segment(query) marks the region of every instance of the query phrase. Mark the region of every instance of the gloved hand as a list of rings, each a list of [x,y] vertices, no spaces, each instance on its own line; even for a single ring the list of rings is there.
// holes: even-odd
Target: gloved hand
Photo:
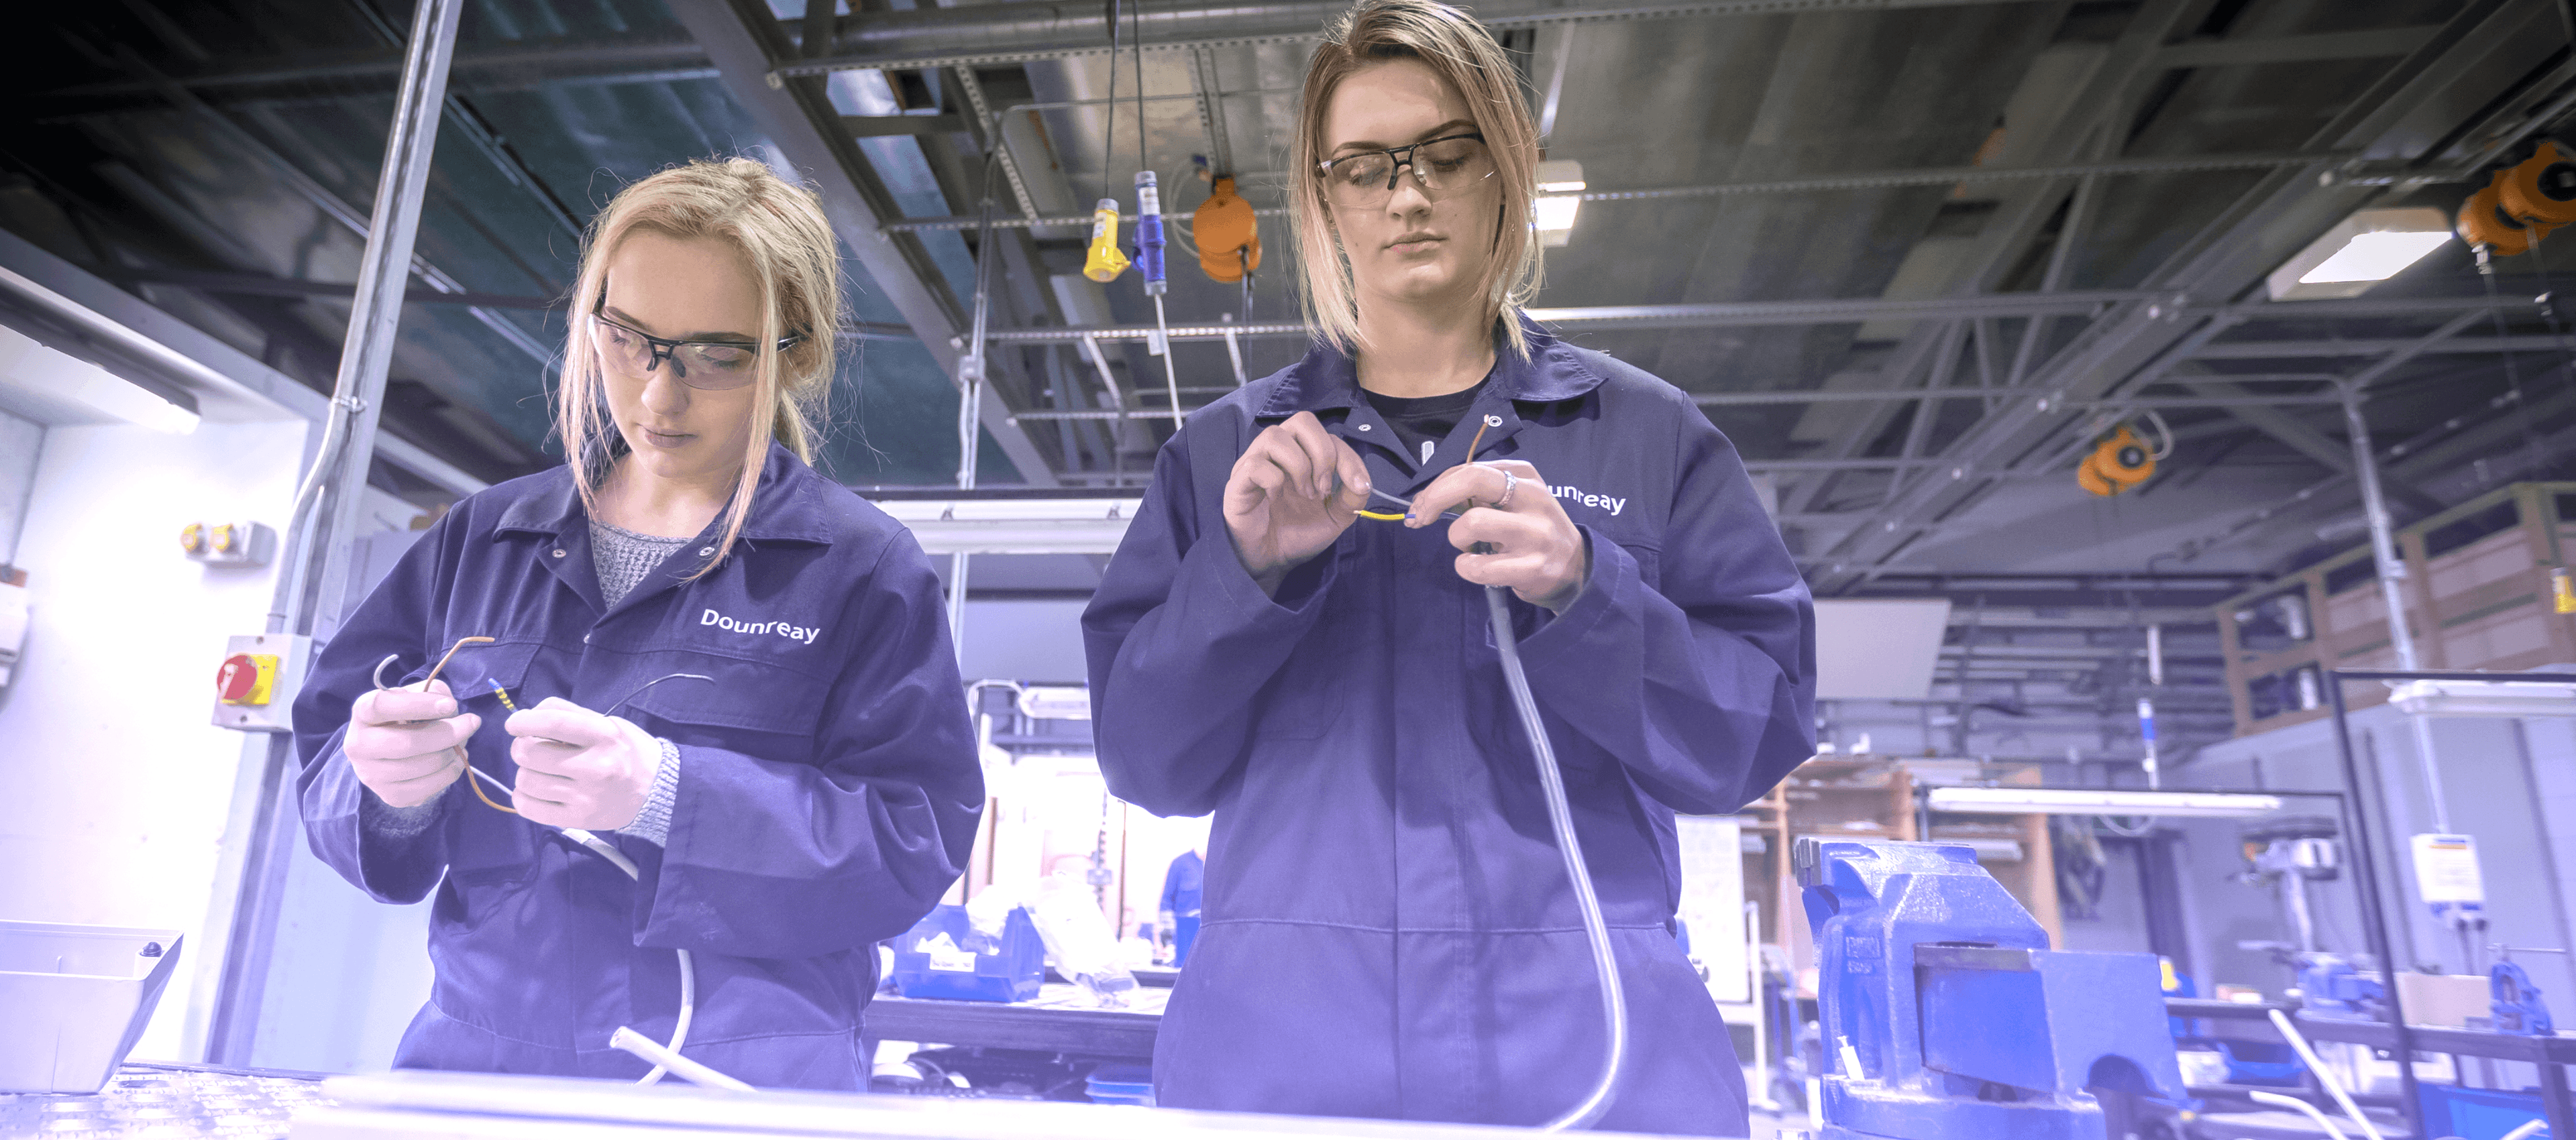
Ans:
[[[1414,498],[1411,527],[1429,526],[1448,510],[1463,510],[1447,532],[1452,545],[1462,552],[1453,565],[1461,578],[1479,585],[1508,587],[1522,600],[1560,614],[1578,598],[1590,571],[1590,547],[1533,465],[1518,459],[1459,465],[1442,474]]]
[[[512,803],[523,817],[546,825],[599,831],[619,829],[633,823],[647,802],[663,757],[661,741],[627,720],[597,713],[557,697],[550,697],[533,707],[514,713],[505,723],[505,730],[514,737],[511,754],[519,769]]]
[[[432,681],[427,692],[414,689],[380,689],[361,694],[353,704],[342,748],[362,784],[392,808],[416,807],[434,800],[465,771],[465,758],[457,747],[479,730],[480,717],[473,713],[461,713],[445,681]]]
[[[1371,489],[1367,468],[1350,446],[1327,432],[1313,412],[1301,412],[1259,433],[1231,470],[1223,495],[1223,516],[1240,563],[1266,593],[1273,595],[1291,570],[1330,547],[1355,520]]]

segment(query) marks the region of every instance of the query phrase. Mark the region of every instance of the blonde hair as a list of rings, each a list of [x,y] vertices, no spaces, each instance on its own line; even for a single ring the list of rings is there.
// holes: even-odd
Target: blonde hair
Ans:
[[[608,259],[629,234],[642,229],[681,239],[712,238],[727,242],[747,260],[760,291],[754,381],[755,405],[770,408],[771,431],[751,434],[716,555],[689,577],[709,574],[730,552],[743,527],[773,438],[810,464],[826,395],[834,375],[841,304],[835,237],[815,195],[749,158],[697,160],[661,171],[624,188],[589,225],[574,293],[555,417],[585,510],[596,517],[598,488],[624,441],[607,417],[599,362],[588,333],[591,316],[604,299]],[[774,346],[790,334],[802,338],[782,352]]]
[[[1539,149],[1536,127],[1520,91],[1516,70],[1487,30],[1463,10],[1434,0],[1363,0],[1325,26],[1324,39],[1309,63],[1291,147],[1290,215],[1299,253],[1299,290],[1315,335],[1349,351],[1362,345],[1351,264],[1333,226],[1318,165],[1330,156],[1324,121],[1333,94],[1343,80],[1364,67],[1391,59],[1419,59],[1462,96],[1495,164],[1501,193],[1492,257],[1478,282],[1489,322],[1501,320],[1505,337],[1517,357],[1528,358],[1526,339],[1515,312],[1537,294],[1542,268],[1539,247],[1530,226]]]

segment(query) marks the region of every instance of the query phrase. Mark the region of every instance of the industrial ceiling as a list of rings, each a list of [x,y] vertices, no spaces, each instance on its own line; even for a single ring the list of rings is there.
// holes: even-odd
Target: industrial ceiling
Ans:
[[[2401,524],[2516,479],[2565,477],[2576,412],[2548,260],[2563,249],[2499,260],[2487,278],[2457,241],[2355,300],[2271,303],[2264,276],[2359,208],[2424,205],[2450,213],[2515,146],[2563,127],[2576,105],[2576,28],[2558,0],[1494,0],[1471,6],[1513,53],[1554,158],[1581,162],[1587,198],[1567,246],[1549,251],[1540,309],[1569,339],[1639,364],[1693,394],[1777,491],[1779,520],[1820,596],[1927,592],[2108,614],[2204,603],[2360,540],[2353,454],[2335,384],[2355,380]],[[754,154],[817,188],[847,248],[852,314],[824,466],[862,490],[954,483],[957,385],[978,251],[998,257],[979,482],[986,487],[1135,488],[1171,427],[1160,367],[1133,332],[1153,319],[1133,274],[1103,287],[1078,276],[1088,204],[1152,168],[1178,217],[1207,196],[1196,167],[1233,174],[1262,217],[1266,259],[1249,292],[1204,278],[1176,241],[1169,312],[1185,409],[1289,363],[1302,351],[1281,193],[1296,84],[1333,1],[1130,0],[1114,57],[1105,4],[767,0],[485,0],[465,15],[385,413],[385,430],[488,480],[549,463],[545,393],[582,226],[621,184],[695,155]],[[409,19],[393,0],[114,0],[45,10],[18,54],[0,134],[0,225],[321,390],[330,388]],[[2174,445],[2157,480],[2110,500],[2079,491],[2072,469],[2106,424],[2151,410]],[[1080,567],[1029,570],[1035,590],[1087,586]]]

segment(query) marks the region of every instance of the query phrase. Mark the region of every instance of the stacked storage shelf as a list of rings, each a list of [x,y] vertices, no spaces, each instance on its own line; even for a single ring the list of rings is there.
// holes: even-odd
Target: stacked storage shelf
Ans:
[[[2396,533],[2398,553],[2408,570],[2403,596],[2424,668],[2514,670],[2576,660],[2576,618],[2556,612],[2550,575],[2566,565],[2562,551],[2576,538],[2576,483],[2511,484],[2411,525]],[[2238,736],[2248,735],[2329,716],[2324,673],[2330,669],[2394,668],[2396,663],[2376,564],[2366,543],[2216,607]],[[2344,696],[2356,709],[2386,700],[2382,685],[2350,685]]]

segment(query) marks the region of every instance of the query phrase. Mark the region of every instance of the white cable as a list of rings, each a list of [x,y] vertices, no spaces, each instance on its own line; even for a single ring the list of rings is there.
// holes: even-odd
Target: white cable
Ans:
[[[1623,992],[1602,912],[1577,841],[1561,773],[1517,652],[1505,589],[1486,587],[1492,630],[1505,677],[1520,718],[1536,754],[1538,772],[1556,840],[1571,883],[1592,954],[1602,1001],[1608,1044],[1601,1074],[1589,1095],[1563,1115],[1541,1127],[1544,1131],[1583,1130],[1605,1113],[1624,1065],[1628,1031]]]
[[[2326,1069],[2305,1038],[2280,1009],[2268,1010],[2270,1020],[2292,1046],[2321,1084],[2370,1140],[2385,1140],[2380,1133]],[[2411,1064],[2411,1057],[2398,1057],[2398,1064]]]
[[[2151,454],[2153,458],[2160,461],[2170,456],[2174,449],[2174,438],[2172,430],[2158,411],[2151,408],[2143,410],[2145,417],[2154,423],[2164,440],[2163,446]]]
[[[610,1045],[644,1059],[654,1061],[696,1084],[742,1092],[755,1092],[753,1086],[679,1055],[628,1027],[621,1026],[612,1036]]]
[[[2247,1097],[2257,1103],[2294,1109],[2306,1115],[2324,1131],[2331,1140],[2347,1140],[2346,1135],[2327,1117],[2311,1104],[2303,1100],[2285,1095],[2257,1090],[2248,1090]]]
[[[2505,1134],[2500,1140],[2527,1140],[2531,1137],[2548,1132],[2548,1122],[2544,1119],[2535,1119],[2524,1124]]]
[[[720,1081],[703,1080],[674,1064],[684,1046],[692,1022],[696,995],[693,958],[687,949],[676,949],[680,979],[680,1005],[672,1037],[667,1045],[655,1045],[656,1050],[672,1059],[631,1049],[626,1051],[656,1062],[655,1067],[635,1083],[642,1085],[656,1084],[668,1072],[676,1071],[698,1084],[733,1082],[723,1087],[738,1087],[747,1090],[751,1087],[719,1073]],[[587,830],[571,828],[555,829],[609,862],[640,884],[640,868],[619,850]],[[468,764],[468,772],[504,792],[514,791],[496,778]],[[713,1075],[713,1070],[692,1062],[683,1062]],[[619,1027],[618,1035],[634,1034],[630,1028]]]
[[[1157,315],[1157,327],[1162,349],[1161,355],[1166,376],[1172,418],[1176,432],[1183,424],[1183,417],[1172,356],[1172,349],[1168,337],[1163,298],[1158,294],[1154,299]]]

